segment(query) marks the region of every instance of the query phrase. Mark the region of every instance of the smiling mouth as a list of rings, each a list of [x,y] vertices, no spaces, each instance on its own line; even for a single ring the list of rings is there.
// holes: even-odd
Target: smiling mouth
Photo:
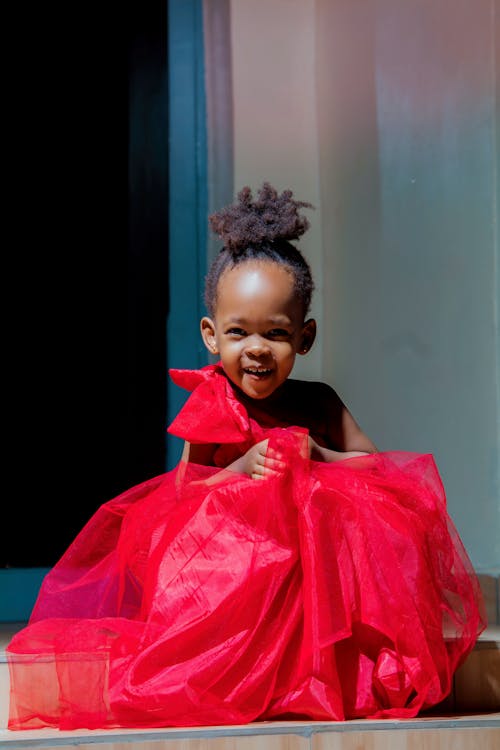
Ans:
[[[250,368],[243,368],[243,370],[246,374],[260,378],[268,376],[272,373],[272,369],[266,368],[248,367]]]

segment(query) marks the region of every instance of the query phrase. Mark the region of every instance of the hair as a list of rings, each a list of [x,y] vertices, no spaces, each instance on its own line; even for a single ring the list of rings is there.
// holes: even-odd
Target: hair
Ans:
[[[224,245],[212,263],[205,280],[205,303],[209,314],[213,316],[216,305],[218,284],[223,273],[243,262],[253,260],[265,260],[275,262],[289,269],[295,279],[295,292],[302,301],[305,316],[309,310],[314,284],[310,268],[300,251],[289,241],[298,239],[310,226],[308,219],[299,213],[299,209],[303,207],[314,208],[310,203],[294,200],[292,190],[284,190],[280,196],[268,182],[264,182],[254,201],[250,187],[246,186],[237,194],[237,202],[225,207],[208,217],[212,229],[222,240]]]

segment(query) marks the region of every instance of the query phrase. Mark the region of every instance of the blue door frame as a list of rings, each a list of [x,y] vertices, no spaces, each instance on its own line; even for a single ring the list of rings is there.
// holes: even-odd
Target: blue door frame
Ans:
[[[197,368],[208,363],[208,357],[199,333],[199,322],[204,313],[202,294],[204,277],[206,272],[207,214],[207,153],[202,0],[169,0],[169,194],[169,311],[167,323],[168,368]],[[171,422],[185,401],[188,394],[167,379],[167,425]],[[171,468],[178,462],[183,442],[170,434],[167,439],[167,469]]]

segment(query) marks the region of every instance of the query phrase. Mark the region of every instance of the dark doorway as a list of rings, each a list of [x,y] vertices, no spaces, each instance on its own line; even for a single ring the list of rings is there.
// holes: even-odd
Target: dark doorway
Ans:
[[[64,6],[57,19],[41,17],[37,37],[18,61],[15,97],[20,127],[13,127],[12,142],[17,153],[10,170],[18,198],[13,203],[19,231],[9,262],[9,277],[15,281],[15,302],[8,311],[16,329],[9,344],[12,384],[8,402],[10,443],[7,455],[15,485],[6,498],[9,534],[5,535],[0,554],[0,567],[52,567],[96,507],[130,486],[165,470],[166,388],[166,319],[168,300],[168,171],[167,2],[142,3],[138,0],[120,5],[76,3]]]

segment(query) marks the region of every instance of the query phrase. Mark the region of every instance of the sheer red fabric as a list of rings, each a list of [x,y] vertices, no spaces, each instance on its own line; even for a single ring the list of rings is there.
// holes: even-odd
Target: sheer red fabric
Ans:
[[[174,371],[173,379],[193,392],[169,430],[191,441],[221,443],[216,459],[221,466],[257,441],[269,436],[269,452],[279,449],[289,468],[278,477],[258,481],[222,469],[182,463],[172,471],[140,484],[102,506],[45,579],[28,626],[14,637],[7,650],[11,674],[10,728],[148,727],[229,724],[291,717],[327,720],[361,717],[411,717],[442,700],[450,692],[453,673],[471,649],[485,624],[477,579],[448,513],[442,485],[432,456],[392,451],[326,465],[309,460],[304,449],[306,432],[294,426],[264,429],[251,419],[217,365],[197,371]]]

